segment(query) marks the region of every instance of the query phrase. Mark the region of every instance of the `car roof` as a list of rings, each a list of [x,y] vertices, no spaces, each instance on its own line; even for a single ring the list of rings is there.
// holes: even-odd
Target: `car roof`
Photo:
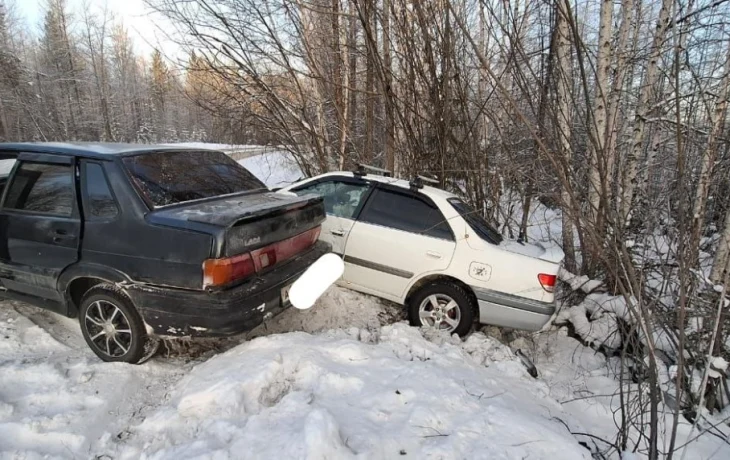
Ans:
[[[385,176],[370,174],[361,177],[368,180],[398,187],[409,190],[411,189],[409,181]],[[429,186],[424,186],[418,191],[432,198],[448,199],[457,197],[456,195],[441,189]],[[332,177],[357,177],[353,172],[340,171],[338,172],[325,173],[315,178]]]
[[[108,158],[112,156],[123,156],[160,151],[177,151],[206,150],[201,148],[195,148],[172,145],[160,145],[125,143],[104,143],[82,142],[70,142],[66,143],[56,142],[41,142],[37,143],[0,143],[0,151],[42,153],[75,156],[94,158]]]

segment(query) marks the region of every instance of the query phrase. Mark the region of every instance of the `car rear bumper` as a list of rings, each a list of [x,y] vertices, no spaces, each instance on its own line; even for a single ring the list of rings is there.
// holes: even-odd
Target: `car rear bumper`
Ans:
[[[282,289],[290,285],[315,261],[330,250],[330,245],[318,241],[313,248],[264,274],[231,289],[208,292],[144,285],[133,285],[128,287],[127,292],[145,321],[157,335],[166,336],[217,337],[233,335],[249,331],[288,308],[290,304],[282,302]]]
[[[542,302],[499,292],[473,287],[478,301],[480,323],[500,326],[531,331],[536,331],[542,328],[549,320],[555,311],[556,307],[553,303]]]

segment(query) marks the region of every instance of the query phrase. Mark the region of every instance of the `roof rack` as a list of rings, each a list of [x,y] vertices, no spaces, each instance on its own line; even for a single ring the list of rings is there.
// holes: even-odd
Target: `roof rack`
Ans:
[[[389,170],[368,165],[362,164],[358,164],[357,169],[353,172],[355,176],[362,177],[367,175],[367,171],[379,173],[386,177],[392,177],[392,172]]]
[[[424,187],[424,182],[433,185],[438,185],[439,181],[435,179],[419,175],[415,176],[409,183],[411,189],[420,189]]]

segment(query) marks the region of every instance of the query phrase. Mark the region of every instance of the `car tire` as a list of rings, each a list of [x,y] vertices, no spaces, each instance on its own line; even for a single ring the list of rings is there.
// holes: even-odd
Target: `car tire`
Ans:
[[[464,288],[456,284],[442,281],[426,285],[417,291],[408,302],[408,313],[411,326],[419,326],[434,327],[463,336],[470,332],[476,317],[476,307],[471,297]]]
[[[107,362],[123,362],[137,364],[144,358],[150,359],[150,341],[143,321],[130,299],[121,289],[111,284],[100,284],[89,290],[82,299],[79,314],[79,321],[82,333],[87,344],[100,359]]]

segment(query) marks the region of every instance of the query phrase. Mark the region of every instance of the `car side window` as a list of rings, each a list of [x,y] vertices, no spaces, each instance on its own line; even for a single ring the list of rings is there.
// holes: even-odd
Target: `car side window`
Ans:
[[[378,188],[374,193],[358,220],[395,229],[453,241],[455,237],[439,208],[415,197]]]
[[[88,162],[85,166],[85,210],[87,216],[102,218],[109,218],[118,215],[118,208],[101,165],[97,163]]]
[[[28,162],[22,162],[11,180],[4,207],[7,208],[65,217],[71,216],[73,212],[74,192],[74,180],[73,169],[71,165]]]
[[[0,159],[0,197],[2,193],[7,185],[8,178],[17,160],[14,157],[9,159]]]
[[[328,214],[349,219],[353,219],[369,187],[367,184],[359,184],[337,181],[326,181],[294,190],[297,195],[313,194],[322,196],[324,200],[325,212]]]

